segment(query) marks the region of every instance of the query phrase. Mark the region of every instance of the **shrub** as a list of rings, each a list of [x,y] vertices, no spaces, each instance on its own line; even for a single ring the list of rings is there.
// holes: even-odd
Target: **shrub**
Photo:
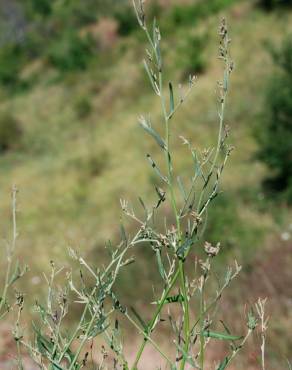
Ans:
[[[88,117],[92,110],[92,106],[91,102],[87,96],[80,96],[76,101],[74,105],[74,108],[78,117],[78,118],[82,119]]]
[[[287,191],[292,184],[292,85],[292,37],[288,37],[284,42],[282,48],[277,51],[273,50],[273,58],[278,68],[268,83],[266,93],[263,117],[259,126],[256,134],[259,144],[258,158],[264,162],[272,171],[273,175],[266,182],[269,188],[274,190]]]
[[[11,44],[1,47],[0,52],[0,84],[7,86],[13,86],[19,82],[19,74],[23,65],[23,61],[24,57],[22,48],[18,45],[14,44]]]
[[[88,64],[91,58],[94,53],[94,45],[92,39],[89,37],[80,37],[76,32],[72,31],[67,31],[62,34],[60,39],[55,40],[50,47],[47,55],[49,63],[56,68],[62,72],[67,72],[79,70],[84,70]]]
[[[28,9],[28,11],[32,14],[38,14],[42,16],[48,16],[51,14],[52,10],[52,3],[55,1],[53,0],[26,0],[24,3]]]
[[[206,44],[206,36],[194,35],[189,35],[183,39],[181,48],[180,49],[179,57],[177,61],[183,73],[183,77],[202,73],[205,70],[207,62],[204,56],[204,52]]]
[[[292,0],[260,0],[259,2],[260,6],[261,6],[267,10],[271,10],[277,7],[284,6],[291,6],[292,4]]]
[[[196,21],[219,11],[233,3],[236,0],[211,0],[207,1],[203,0],[199,0],[199,1],[191,3],[190,5],[175,5],[171,11],[170,15],[170,19],[173,23],[177,25],[182,24],[194,24]]]
[[[2,113],[0,116],[0,153],[1,153],[14,149],[18,148],[21,142],[22,131],[21,128],[20,122],[13,116],[9,113],[5,112],[7,113]]]
[[[118,31],[120,35],[125,36],[129,35],[132,32],[137,29],[137,24],[136,19],[133,13],[129,7],[130,6],[125,6],[120,8],[119,8],[115,11],[114,16],[118,23],[119,24]]]

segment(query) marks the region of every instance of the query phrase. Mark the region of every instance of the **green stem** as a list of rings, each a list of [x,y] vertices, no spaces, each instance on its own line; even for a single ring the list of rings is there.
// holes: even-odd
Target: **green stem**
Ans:
[[[160,348],[156,343],[156,342],[152,340],[152,339],[149,335],[145,336],[145,333],[129,315],[130,314],[126,313],[126,316],[129,321],[133,324],[140,333],[144,335],[144,338],[146,338],[160,354],[161,356],[165,358],[167,362],[171,365],[172,363],[172,359],[171,361],[168,357]]]
[[[148,327],[148,334],[149,332],[148,339],[154,327],[158,317],[161,311],[166,299],[175,283],[179,275],[179,268],[175,273],[169,285],[162,295],[160,302]],[[144,337],[143,342],[140,347],[138,351],[133,365],[131,369],[136,370],[137,368],[138,363],[141,357],[145,347],[148,340],[147,337]]]
[[[203,370],[204,368],[205,341],[204,332],[204,320],[205,316],[204,311],[205,313],[204,299],[205,277],[204,280],[202,283],[201,293],[200,298],[200,355],[199,359],[200,363],[200,370]]]

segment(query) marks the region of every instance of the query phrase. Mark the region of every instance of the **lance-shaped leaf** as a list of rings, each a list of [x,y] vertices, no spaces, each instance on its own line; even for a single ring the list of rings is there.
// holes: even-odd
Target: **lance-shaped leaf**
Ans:
[[[89,332],[88,334],[88,338],[94,338],[105,331],[109,326],[109,325],[106,321],[106,317],[102,316],[98,321],[92,328]]]
[[[179,187],[180,192],[185,202],[187,201],[187,196],[184,186],[180,177],[178,175],[177,180]]]
[[[151,154],[147,154],[147,157],[152,167],[160,178],[165,182],[168,184],[168,180],[167,177],[163,176],[159,168],[153,160],[150,155]]]
[[[236,336],[228,334],[222,333],[213,332],[209,330],[205,330],[203,333],[204,337],[217,339],[224,340],[228,340],[232,341],[239,340],[243,338],[242,336]]]
[[[229,358],[228,357],[224,357],[226,358],[220,363],[219,368],[218,366],[216,370],[225,370],[229,362]]]
[[[144,60],[143,64],[148,76],[152,86],[154,90],[157,95],[160,95],[160,93],[156,80],[155,76],[152,70],[151,71],[146,61]]]
[[[16,261],[15,268],[13,273],[10,278],[8,285],[10,286],[12,285],[19,279],[28,271],[28,267],[26,266],[22,267],[24,268],[22,270],[19,265],[19,261]]]
[[[157,25],[156,19],[154,17],[153,28],[153,44],[156,58],[157,62],[157,66],[158,70],[161,70],[162,66],[162,60],[160,46],[160,41],[161,37],[159,29]]]
[[[145,212],[146,220],[148,217],[148,211],[146,206],[142,198],[140,197],[138,197],[140,203]]]
[[[173,87],[171,82],[169,82],[169,87],[170,103],[170,112],[168,118],[170,119],[172,116],[174,112],[175,107],[174,104],[174,98]]]
[[[145,117],[142,116],[139,118],[139,122],[141,126],[146,132],[152,136],[160,147],[165,150],[166,148],[166,146],[164,141],[160,136],[151,126],[150,121],[147,121]]]
[[[123,242],[124,240],[125,245],[127,245],[128,241],[128,240],[127,236],[126,231],[123,224],[120,224],[120,231]]]
[[[194,240],[192,239],[188,239],[177,249],[176,253],[179,259],[184,259],[190,248],[193,244]]]
[[[176,295],[167,297],[165,301],[168,303],[176,303],[183,302],[184,300],[184,298],[182,294],[180,294]]]
[[[165,299],[164,304],[179,303],[184,302],[184,298],[182,294],[176,294],[178,295],[169,296]],[[160,301],[155,301],[150,304],[158,304],[156,305],[160,304]]]
[[[227,92],[228,88],[228,72],[226,69],[224,73],[223,86],[224,92]]]
[[[148,331],[148,326],[137,311],[136,310],[134,307],[131,307],[131,310],[134,315],[140,324],[143,328],[144,332],[147,333]]]
[[[162,261],[161,257],[161,253],[159,249],[156,249],[156,256],[159,272],[161,276],[164,281],[166,280],[166,274]]]

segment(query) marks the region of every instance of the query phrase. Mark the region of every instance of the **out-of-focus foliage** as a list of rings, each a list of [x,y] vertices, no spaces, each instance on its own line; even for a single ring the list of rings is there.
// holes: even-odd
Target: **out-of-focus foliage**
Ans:
[[[206,68],[207,62],[204,55],[204,51],[206,46],[206,36],[196,35],[189,35],[184,38],[182,45],[180,49],[180,54],[177,63],[181,68],[185,77],[192,75],[199,74],[203,72]]]
[[[14,116],[7,112],[0,114],[0,153],[3,153],[12,149],[15,149],[19,147],[21,140],[22,132],[20,123]]]
[[[114,18],[118,23],[118,30],[121,35],[125,35],[137,28],[134,14],[130,7],[130,3],[124,0],[117,1],[85,0],[80,1],[66,0],[57,1],[53,0],[15,0],[10,2],[3,1],[0,5],[1,29],[2,35],[0,54],[0,84],[7,86],[15,86],[19,81],[19,75],[25,64],[37,58],[48,59],[49,63],[62,72],[84,69],[92,56],[97,56],[98,44],[84,34],[81,38],[82,28],[95,23],[102,17]]]
[[[0,48],[0,83],[3,85],[13,85],[18,82],[18,76],[22,66],[24,57],[20,46],[16,45],[8,45]]]
[[[52,65],[58,69],[63,72],[69,72],[73,70],[80,70],[85,69],[86,66],[94,52],[94,44],[92,39],[88,37],[82,39],[76,32],[69,32],[63,34],[61,38],[55,41],[51,46],[48,52],[48,60]]]
[[[265,8],[265,9],[270,10],[279,6],[290,6],[292,5],[292,1],[290,0],[260,0],[260,5]]]
[[[285,40],[281,49],[272,51],[273,58],[278,68],[269,82],[266,92],[266,96],[264,108],[264,118],[258,130],[257,135],[260,146],[258,157],[273,171],[274,177],[268,180],[268,184],[272,186],[274,189],[288,192],[288,199],[292,201],[292,105],[292,37],[290,36]]]
[[[236,1],[234,0],[211,0],[207,1],[202,1],[194,2],[188,5],[175,5],[171,11],[171,19],[173,23],[177,25],[188,24],[192,24],[203,17],[208,16],[230,5]]]

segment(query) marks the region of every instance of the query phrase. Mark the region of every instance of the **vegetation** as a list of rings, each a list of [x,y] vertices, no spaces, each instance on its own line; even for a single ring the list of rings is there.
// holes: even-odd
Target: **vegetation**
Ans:
[[[292,127],[291,123],[292,117],[292,38],[288,37],[280,50],[273,50],[274,60],[278,68],[269,82],[267,89],[263,124],[258,130],[258,136],[260,147],[258,158],[268,165],[274,175],[268,179],[267,184],[272,189],[286,192],[287,198],[291,203],[292,199],[292,171],[291,167],[292,157]]]
[[[43,328],[42,336],[50,335],[31,309],[36,300],[43,308],[47,291],[42,272],[48,277],[52,268],[48,261],[54,260],[56,272],[62,263],[65,267],[55,278],[56,299],[70,265],[78,273],[78,261],[67,262],[67,246],[80,250],[81,257],[92,266],[108,266],[108,253],[104,246],[111,235],[113,245],[119,244],[120,237],[117,219],[119,198],[132,198],[136,216],[143,219],[143,211],[135,194],[143,194],[144,203],[157,205],[158,196],[155,187],[167,190],[150,166],[145,168],[142,162],[146,152],[159,164],[162,173],[167,173],[159,147],[154,140],[143,140],[137,124],[137,111],[147,117],[151,111],[151,121],[159,136],[164,137],[159,99],[153,94],[139,63],[146,47],[143,33],[136,24],[122,35],[116,15],[119,4],[128,17],[135,18],[126,1],[94,1],[94,6],[86,7],[87,1],[50,1],[51,10],[42,14],[23,0],[18,9],[25,9],[25,33],[13,34],[0,50],[5,54],[6,45],[18,45],[20,58],[16,59],[11,52],[11,60],[19,63],[12,82],[0,85],[2,115],[8,115],[18,122],[20,134],[1,156],[1,236],[9,241],[9,202],[5,194],[14,182],[20,187],[18,225],[21,232],[15,257],[30,264],[30,270],[10,288],[25,293],[25,306],[21,313],[23,324],[33,321]],[[223,276],[235,258],[244,266],[235,284],[226,290],[212,325],[213,332],[222,333],[226,329],[217,325],[228,310],[231,334],[245,333],[246,325],[239,318],[244,316],[242,301],[252,303],[258,297],[268,297],[269,333],[266,345],[267,366],[280,370],[287,369],[286,357],[291,362],[291,337],[289,332],[291,284],[291,207],[261,189],[262,181],[277,173],[277,167],[272,170],[255,156],[262,146],[253,136],[254,126],[266,127],[265,101],[267,81],[276,71],[264,47],[266,40],[278,46],[284,35],[292,30],[292,13],[288,7],[277,6],[273,12],[262,11],[256,0],[221,1],[214,11],[211,1],[196,1],[196,6],[206,7],[203,13],[193,11],[191,17],[175,24],[173,15],[176,7],[182,12],[193,7],[195,2],[173,0],[168,5],[162,0],[157,2],[155,17],[160,26],[163,40],[161,45],[164,62],[164,93],[168,103],[168,81],[173,81],[174,99],[179,100],[180,85],[185,90],[185,78],[194,72],[199,74],[189,102],[176,112],[171,129],[171,146],[174,171],[180,176],[185,188],[188,184],[192,160],[179,137],[183,134],[199,152],[214,146],[214,134],[217,128],[217,98],[214,87],[220,75],[220,64],[216,59],[218,19],[224,15],[232,26],[232,56],[236,62],[225,118],[227,134],[229,124],[235,149],[230,159],[230,165],[225,167],[219,194],[213,201],[206,215],[208,219],[203,228],[208,242],[214,247],[221,240],[221,252],[211,260],[215,266],[214,273],[208,280],[208,293],[216,290],[216,276]],[[163,288],[154,250],[143,245],[135,250],[136,261],[122,269],[114,285],[115,294],[123,298],[121,304],[126,307],[134,306],[147,324],[151,319],[152,282],[157,295]],[[69,72],[53,65],[48,59],[49,53],[60,50],[59,43],[67,43],[70,28],[79,40],[93,40],[83,68],[74,68]],[[238,355],[235,367],[239,370],[258,367],[260,356],[259,336],[253,336]],[[10,368],[14,366],[11,343],[1,343],[9,323],[15,316],[10,313],[0,328],[0,366]],[[212,366],[227,354],[228,341],[215,341],[211,339],[205,366]],[[65,317],[61,328],[69,335],[80,314],[81,306],[72,302],[74,296],[68,288],[69,314]],[[132,325],[121,319],[119,329],[126,326],[124,345],[127,355],[137,349],[139,336]],[[204,251],[205,239],[201,238],[194,252],[190,253],[185,266],[187,277],[193,274],[193,261],[206,258]],[[161,349],[169,357],[171,350],[164,347],[165,338],[175,338],[163,320],[152,337],[156,344],[162,340]],[[167,198],[158,210],[163,217],[156,217],[156,227],[164,233],[164,215],[173,224],[172,212]],[[148,360],[159,361],[156,350],[149,342],[139,364],[147,370]],[[134,235],[137,226],[134,220],[127,224],[127,235]],[[5,258],[0,258],[1,282],[5,280]],[[180,307],[179,302],[168,305],[176,318]],[[12,293],[7,299],[16,315],[17,307]],[[93,352],[99,353],[103,336],[98,336]],[[22,325],[24,338],[29,339],[30,325]],[[203,70],[193,68],[196,58],[203,61]],[[148,19],[154,18],[149,0],[146,4]],[[95,283],[83,270],[86,285]],[[197,52],[191,47],[193,39],[198,39]],[[79,289],[82,285],[78,276],[73,279]],[[179,185],[175,183],[175,193],[180,194]],[[174,295],[181,293],[178,284]],[[139,300],[136,294],[139,282]],[[110,350],[107,362],[112,359]],[[24,355],[24,367],[28,360]]]
[[[23,368],[21,346],[28,350],[33,361],[43,369],[78,369],[89,366],[89,352],[84,351],[88,343],[101,334],[114,355],[114,367],[137,370],[146,345],[150,343],[166,362],[170,369],[185,369],[188,365],[203,370],[206,366],[206,358],[211,341],[227,341],[231,347],[231,352],[217,363],[216,370],[227,369],[257,326],[257,319],[251,310],[247,316],[246,333],[232,335],[226,322],[222,321],[225,332],[216,331],[216,310],[223,293],[242,269],[235,260],[235,267],[227,267],[225,275],[214,292],[210,283],[217,256],[221,248],[219,241],[215,246],[205,240],[203,251],[196,251],[200,256],[194,264],[194,273],[188,276],[185,267],[203,235],[207,211],[219,193],[220,178],[232,150],[227,141],[224,114],[229,84],[229,77],[234,68],[228,50],[230,41],[225,20],[221,23],[219,34],[220,40],[219,57],[224,64],[223,79],[218,83],[219,123],[217,146],[202,153],[195,149],[186,138],[182,137],[183,142],[189,149],[193,164],[193,172],[188,185],[184,185],[181,178],[177,176],[174,166],[175,154],[172,149],[171,133],[177,112],[192,90],[196,78],[190,77],[188,90],[176,99],[174,85],[169,81],[168,104],[165,96],[163,79],[165,66],[161,52],[161,36],[157,23],[153,23],[153,34],[150,35],[144,12],[143,2],[134,3],[138,21],[149,42],[148,60],[144,60],[144,65],[154,92],[160,100],[165,134],[163,139],[151,124],[150,117],[140,116],[140,125],[160,148],[165,160],[166,174],[161,173],[160,167],[149,153],[147,157],[157,178],[156,192],[158,199],[150,208],[139,198],[145,214],[140,218],[126,200],[121,200],[121,207],[126,216],[135,221],[139,225],[132,238],[121,224],[121,241],[117,247],[108,244],[111,260],[106,267],[93,268],[75,251],[71,249],[70,254],[79,264],[81,280],[77,286],[74,270],[66,273],[67,284],[58,292],[55,287],[55,279],[63,272],[51,261],[51,273],[47,279],[48,287],[46,304],[37,303],[35,308],[39,315],[40,323],[32,325],[36,341],[27,340],[21,327],[21,314],[24,307],[24,295],[18,292],[14,305],[17,309],[17,317],[13,333],[17,346],[17,364],[19,369]],[[150,248],[155,256],[161,280],[160,292],[153,297],[155,307],[149,321],[144,320],[134,307],[128,308],[122,304],[123,300],[115,290],[115,283],[124,268],[135,262],[135,249],[140,245]],[[1,318],[9,312],[10,306],[7,299],[8,289],[25,273],[16,262],[15,272],[11,272],[17,239],[16,218],[16,189],[12,191],[13,236],[7,250],[7,271],[0,306]],[[142,337],[133,364],[128,361],[123,349],[119,320],[124,317],[131,323]],[[174,356],[162,351],[160,342],[153,339],[154,332],[161,330],[161,319],[167,308],[169,326],[173,330]],[[82,309],[77,327],[67,337],[63,324],[71,309],[72,299],[78,302]],[[261,323],[262,343],[261,364],[265,369],[265,334],[267,327],[267,320],[265,316],[265,300],[259,300],[256,308]],[[168,204],[173,214],[165,218],[163,230],[155,220],[165,217],[159,212]],[[107,368],[105,352],[103,352],[103,359],[98,369]],[[172,312],[171,305],[178,305],[176,314]],[[191,314],[195,308],[198,313],[193,319]]]
[[[260,3],[265,9],[270,10],[271,10],[277,7],[282,6],[290,6],[292,5],[292,1],[290,0],[260,0]]]
[[[14,117],[8,113],[6,111],[6,113],[0,115],[0,153],[3,153],[7,151],[19,148],[21,141],[22,130],[19,121]]]

